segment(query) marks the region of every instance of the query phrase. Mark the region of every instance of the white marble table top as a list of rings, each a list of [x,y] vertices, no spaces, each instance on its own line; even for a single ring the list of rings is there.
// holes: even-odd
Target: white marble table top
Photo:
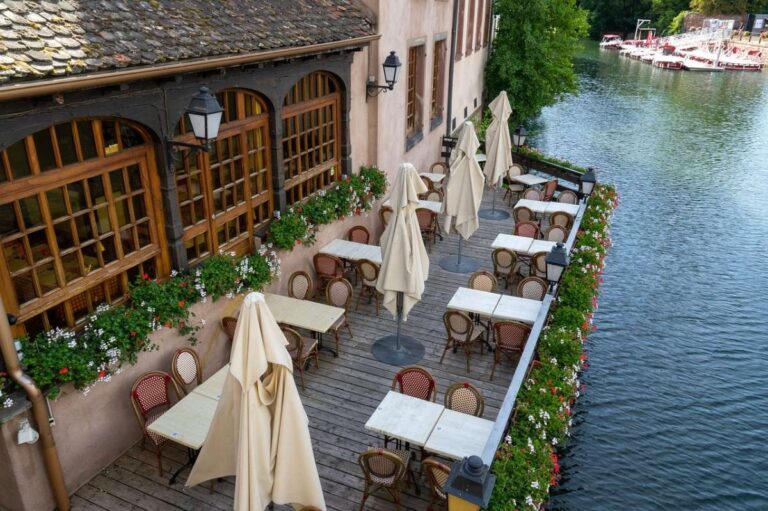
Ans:
[[[424,172],[426,173],[420,173],[419,175],[423,177],[425,177],[436,183],[440,182],[446,177],[445,174],[437,173],[428,173]]]
[[[381,248],[378,246],[359,243],[341,239],[336,239],[327,244],[320,249],[319,253],[331,255],[352,261],[357,261],[363,259],[367,259],[377,264],[381,264],[382,260]]]
[[[228,363],[220,369],[201,384],[193,389],[191,393],[196,393],[219,401],[222,388],[230,367]]]
[[[424,446],[444,409],[442,405],[406,395],[390,390],[365,424],[365,428],[378,433],[397,438],[418,446]]]
[[[548,179],[538,176],[530,174],[524,174],[516,176],[510,176],[510,180],[523,184],[527,186],[532,186],[545,183]]]
[[[493,421],[492,421],[448,409],[444,410],[427,441],[425,447],[425,451],[456,460],[473,455],[481,455],[494,425]]]
[[[551,241],[543,240],[533,240],[533,241],[528,249],[528,254],[531,255],[540,252],[549,252],[555,247],[556,243]]]
[[[533,238],[506,234],[498,234],[492,244],[492,248],[504,248],[517,253],[523,253],[528,254],[530,246],[534,242]]]
[[[459,287],[446,307],[450,310],[457,310],[470,313],[474,313],[486,316],[490,316],[501,298],[500,294],[477,290],[464,287]]]
[[[517,201],[514,207],[516,209],[520,207],[525,207],[529,209],[534,213],[539,214],[545,214],[550,203],[551,202],[533,200],[529,199],[521,199]]]
[[[148,426],[146,430],[195,450],[200,449],[204,443],[218,404],[218,400],[193,392],[186,396]]]
[[[534,323],[542,305],[540,301],[513,296],[503,295],[499,301],[492,315],[492,320],[506,320],[519,321],[532,324]]]
[[[573,216],[576,216],[579,210],[579,205],[575,204],[563,203],[554,201],[548,203],[549,205],[546,212],[547,214],[551,214],[555,212],[564,212],[569,214]]]
[[[306,329],[314,332],[323,333],[327,332],[345,312],[343,308],[336,307],[308,300],[300,300],[286,296],[269,293],[264,293],[265,300],[276,321],[293,327]]]
[[[443,203],[438,201],[434,201],[424,200],[420,199],[418,206],[420,208],[425,208],[438,214],[441,214],[443,209]],[[390,206],[390,199],[386,199],[383,204],[385,206]]]

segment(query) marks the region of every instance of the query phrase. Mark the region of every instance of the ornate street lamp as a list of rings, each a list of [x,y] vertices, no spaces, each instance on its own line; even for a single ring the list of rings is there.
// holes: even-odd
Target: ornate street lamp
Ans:
[[[520,124],[514,131],[512,135],[512,140],[513,144],[516,148],[517,152],[519,152],[521,147],[525,144],[527,133],[526,129]]]
[[[401,63],[395,52],[392,50],[383,63],[383,69],[385,81],[387,85],[383,85],[377,84],[373,76],[370,77],[366,85],[367,89],[367,94],[370,98],[376,96],[383,91],[393,90],[395,84],[396,84]]]
[[[582,198],[588,198],[592,194],[594,187],[596,183],[596,176],[595,171],[593,167],[588,167],[587,172],[581,175],[579,179],[579,192]]]
[[[569,258],[564,246],[563,243],[557,243],[547,255],[545,260],[546,264],[546,269],[547,279],[550,285],[550,290],[553,290],[555,285],[559,282],[565,269],[569,263]]]
[[[169,147],[184,147],[193,151],[198,151],[202,150],[207,152],[210,148],[210,142],[216,139],[220,126],[223,113],[223,109],[215,97],[211,95],[207,87],[201,87],[196,95],[191,99],[190,103],[185,112],[188,117],[193,133],[199,143],[195,144],[171,140],[166,141]]]

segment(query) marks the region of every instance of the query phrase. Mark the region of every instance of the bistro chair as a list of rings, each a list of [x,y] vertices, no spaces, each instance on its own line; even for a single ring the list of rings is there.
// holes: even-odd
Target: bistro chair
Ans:
[[[319,369],[319,362],[318,343],[317,339],[305,337],[301,335],[295,330],[284,325],[280,325],[281,329],[285,336],[288,343],[286,348],[292,359],[294,368],[299,371],[302,390],[305,390],[304,372],[307,360],[313,356],[316,368]]]
[[[423,199],[429,201],[436,202],[440,202],[442,203],[444,199],[444,195],[442,190],[437,189],[433,189],[424,194],[423,195]]]
[[[546,258],[549,252],[535,252],[531,257],[529,268],[529,275],[538,277],[542,278],[546,278]]]
[[[223,316],[221,322],[222,328],[227,336],[230,342],[233,342],[236,328],[237,324],[237,318],[229,316]]]
[[[447,336],[447,342],[440,360],[442,362],[447,351],[453,349],[463,349],[466,356],[467,373],[470,372],[471,349],[474,344],[479,344],[481,356],[483,353],[483,344],[486,332],[484,328],[474,324],[470,316],[461,311],[449,310],[444,313],[443,318]]]
[[[318,289],[322,292],[330,281],[338,277],[343,277],[345,269],[343,261],[339,258],[335,256],[327,254],[318,253],[313,256],[313,262],[318,281]]]
[[[148,431],[147,427],[171,407],[170,391],[174,392],[177,402],[180,398],[180,391],[170,375],[161,371],[151,371],[140,376],[133,385],[130,391],[131,402],[136,416],[143,433],[142,442],[142,447],[145,447],[147,439],[153,447],[158,463],[159,475],[163,477],[162,454],[162,448],[168,439]]]
[[[509,198],[508,204],[511,205],[512,194],[519,198],[525,189],[524,185],[511,179],[514,177],[523,175],[525,170],[518,164],[513,164],[508,170],[507,174],[504,178],[504,183],[506,187],[504,198],[510,197]]]
[[[416,216],[418,221],[422,236],[428,243],[428,251],[431,252],[432,245],[434,244],[437,227],[437,215],[432,211],[426,208],[416,208]]]
[[[437,459],[431,457],[422,461],[421,467],[422,471],[425,475],[430,492],[430,502],[426,511],[433,511],[435,505],[444,505],[447,501],[447,495],[444,488],[450,473],[451,467],[438,461]]]
[[[537,223],[530,221],[524,221],[520,222],[516,222],[513,233],[515,235],[532,238],[537,240],[539,236],[539,227]]]
[[[347,234],[347,239],[350,241],[365,244],[369,244],[370,240],[370,232],[366,227],[361,225],[357,225],[350,228]]]
[[[386,228],[393,214],[393,209],[388,206],[381,206],[379,210],[379,217],[383,227]]]
[[[450,385],[446,391],[444,399],[444,404],[445,408],[478,417],[482,417],[484,410],[484,400],[479,390],[475,386],[468,382],[461,382]]]
[[[514,272],[517,266],[517,256],[514,252],[504,248],[497,248],[492,252],[493,270],[494,276],[498,279],[504,279],[505,288],[509,288],[510,283]]]
[[[435,402],[437,393],[436,385],[436,381],[432,375],[427,369],[414,365],[409,366],[405,366],[394,375],[391,386],[391,390],[416,398],[425,400]],[[386,447],[392,438],[386,435],[384,437],[384,446]],[[396,439],[396,446],[400,446],[400,440]]]
[[[377,448],[370,448],[359,456],[358,462],[363,473],[365,484],[363,496],[359,510],[362,511],[368,497],[378,491],[385,490],[395,503],[396,509],[400,509],[401,492],[400,487],[405,477],[409,483],[415,484],[415,479],[410,466],[411,452],[407,450],[392,450]]]
[[[496,292],[498,285],[496,278],[492,273],[484,270],[473,272],[468,281],[468,288],[489,292]]]
[[[564,243],[567,238],[568,234],[567,230],[563,226],[559,225],[550,225],[546,230],[544,235],[544,239],[548,241]]]
[[[578,197],[576,193],[570,190],[563,190],[559,195],[557,201],[561,203],[578,204]]]
[[[549,220],[549,225],[557,225],[561,226],[567,230],[569,229],[573,223],[573,216],[565,212],[559,211],[560,212],[555,212],[550,215]]]
[[[519,297],[542,301],[548,289],[546,282],[541,278],[533,276],[529,276],[521,280],[517,288],[517,294]]]
[[[199,385],[203,382],[202,375],[202,369],[198,354],[194,349],[188,347],[176,350],[172,358],[171,365],[171,375],[178,388],[180,388],[186,396],[189,392],[190,385]]]
[[[496,348],[494,352],[494,360],[490,378],[492,381],[494,376],[496,365],[500,363],[502,355],[512,358],[516,356],[519,357],[523,350],[531,330],[530,326],[516,321],[499,321],[494,324],[494,337]]]
[[[557,182],[556,178],[551,180],[547,181],[544,185],[542,193],[542,199],[540,200],[547,201],[551,201],[554,196],[557,186]]]
[[[326,300],[328,304],[336,307],[343,308],[345,312],[330,329],[334,332],[336,344],[336,351],[339,352],[340,330],[346,326],[351,339],[353,336],[348,319],[348,312],[352,297],[353,291],[352,285],[344,277],[338,277],[331,280],[326,287]]]
[[[449,168],[447,164],[443,161],[437,161],[430,166],[429,171],[430,173],[441,174],[445,175],[449,172]]]
[[[380,267],[372,261],[365,259],[357,261],[357,272],[361,281],[361,289],[358,298],[356,309],[357,311],[364,295],[369,297],[369,302],[375,299],[376,311],[376,315],[379,316],[379,295],[376,289],[377,281],[379,275]]]
[[[522,199],[535,200],[540,201],[542,197],[541,193],[538,189],[532,188],[529,188],[525,189],[522,195]]]
[[[290,276],[288,284],[288,295],[293,298],[303,300],[308,300],[312,298],[314,288],[314,284],[311,277],[307,271],[296,271]]]
[[[527,221],[528,222],[536,222],[536,218],[534,213],[530,208],[523,206],[518,206],[513,209],[513,215],[515,223]]]
[[[420,176],[420,178],[428,190],[432,190],[435,189],[434,182],[428,177],[424,176]]]

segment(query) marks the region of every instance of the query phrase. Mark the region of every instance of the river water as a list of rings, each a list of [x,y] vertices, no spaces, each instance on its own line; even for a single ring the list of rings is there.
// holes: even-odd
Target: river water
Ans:
[[[571,510],[768,510],[768,326],[768,72],[713,74],[665,71],[587,45],[577,62],[582,92],[544,111],[533,128],[533,143],[546,152],[598,168],[599,180],[615,182],[622,198],[612,227],[614,245],[610,253],[595,321],[599,329],[588,338],[589,369],[584,375],[585,393],[577,404],[572,438],[563,460],[564,475],[548,509]]]

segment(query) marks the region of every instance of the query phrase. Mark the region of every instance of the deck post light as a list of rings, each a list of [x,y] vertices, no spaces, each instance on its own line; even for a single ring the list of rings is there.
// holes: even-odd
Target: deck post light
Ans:
[[[516,148],[517,152],[519,152],[521,148],[525,143],[527,135],[526,129],[520,124],[514,131],[512,135],[512,140],[513,144]]]
[[[550,286],[550,290],[553,290],[555,285],[560,281],[564,270],[569,262],[569,258],[564,246],[563,243],[557,243],[547,255],[545,260],[546,264],[546,273]]]
[[[201,87],[196,95],[191,100],[185,112],[188,117],[193,133],[199,143],[195,144],[171,140],[166,140],[168,147],[183,147],[194,151],[198,151],[202,150],[207,152],[210,148],[210,142],[217,138],[223,114],[223,109],[217,100],[215,96],[211,95],[207,87]]]
[[[366,84],[367,94],[370,98],[376,96],[383,91],[393,90],[397,80],[399,71],[401,66],[401,62],[397,56],[395,51],[391,51],[384,61],[383,66],[384,77],[386,85],[377,84],[375,79],[372,75]]]
[[[592,194],[594,187],[596,183],[596,178],[595,171],[593,167],[588,167],[587,172],[581,175],[579,179],[579,192],[582,198],[587,198]]]
[[[472,456],[453,463],[449,477],[445,485],[445,491],[448,496],[448,511],[478,511],[488,505],[495,482],[496,476],[490,474],[488,467],[479,456]]]

